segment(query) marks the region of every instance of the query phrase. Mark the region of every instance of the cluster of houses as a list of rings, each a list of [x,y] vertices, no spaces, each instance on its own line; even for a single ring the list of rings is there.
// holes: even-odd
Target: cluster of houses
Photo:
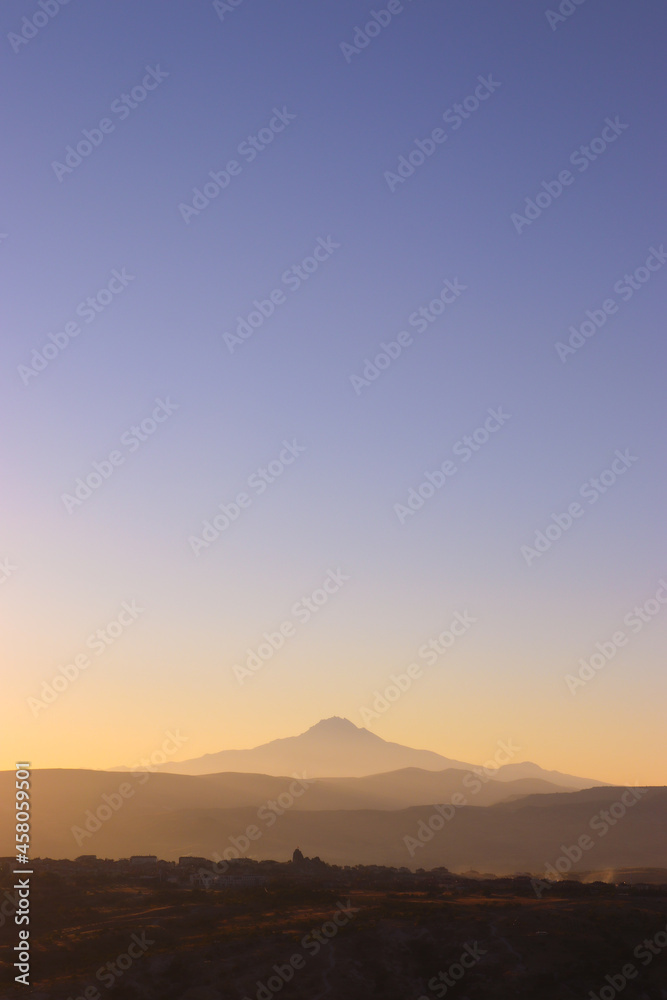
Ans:
[[[155,855],[136,855],[121,859],[103,859],[91,854],[81,855],[75,859],[31,859],[31,866],[35,873],[52,873],[65,878],[89,877],[128,881],[138,885],[158,885],[205,890],[260,887],[285,879],[305,883],[314,881],[323,886],[381,886],[398,889],[452,889],[467,883],[470,879],[452,874],[445,868],[414,872],[406,868],[390,868],[378,865],[341,866],[329,865],[317,858],[306,858],[297,847],[290,862],[241,858],[231,859],[220,864],[206,857],[182,856],[176,861],[161,860]],[[0,858],[0,869],[12,870],[14,858]]]

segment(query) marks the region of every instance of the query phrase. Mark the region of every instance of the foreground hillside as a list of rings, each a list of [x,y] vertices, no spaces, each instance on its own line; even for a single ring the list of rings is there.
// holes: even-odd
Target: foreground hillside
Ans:
[[[453,889],[389,891],[381,885],[271,884],[267,888],[208,892],[134,883],[100,884],[89,879],[73,883],[52,875],[34,882],[34,997],[38,1000],[66,1000],[71,997],[119,1000],[268,1000],[278,992],[294,1000],[369,1000],[430,1000],[452,994],[463,1000],[559,1000],[596,995],[612,982],[623,983],[624,1000],[665,1000],[665,957],[660,946],[667,923],[666,887],[552,886],[538,900],[527,883],[485,883]],[[0,970],[8,974],[12,957],[9,943],[0,947]],[[617,978],[630,963],[635,972],[631,980]]]

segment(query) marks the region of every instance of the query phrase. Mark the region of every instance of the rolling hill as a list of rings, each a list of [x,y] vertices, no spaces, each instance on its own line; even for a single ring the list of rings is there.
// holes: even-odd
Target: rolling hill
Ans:
[[[230,858],[238,855],[286,860],[297,845],[305,854],[341,865],[372,864],[427,868],[444,865],[454,871],[473,869],[501,874],[519,871],[543,872],[546,862],[553,863],[585,835],[589,841],[578,867],[602,869],[667,867],[667,844],[663,835],[667,819],[667,788],[648,789],[644,794],[612,786],[524,795],[525,783],[490,781],[475,791],[475,774],[453,791],[456,768],[436,774],[404,772],[365,779],[323,779],[303,789],[297,779],[258,775],[232,774],[189,776],[156,773],[134,777],[116,772],[35,770],[32,785],[32,856],[71,857],[89,853],[108,858],[151,853],[170,860],[185,854]],[[0,773],[0,855],[10,854],[13,837],[10,791],[14,772]],[[427,795],[430,786],[444,792],[430,801],[444,804],[441,810],[431,803],[393,808],[408,795]],[[491,804],[495,793],[508,792],[510,799]]]

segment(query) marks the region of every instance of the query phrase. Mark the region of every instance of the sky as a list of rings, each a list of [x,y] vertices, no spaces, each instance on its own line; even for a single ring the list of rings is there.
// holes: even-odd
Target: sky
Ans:
[[[658,0],[557,3],[482,0],[270,3],[266,0],[186,4],[4,0],[0,16],[3,139],[1,230],[3,467],[0,592],[5,693],[3,768],[28,758],[35,767],[107,767],[133,763],[159,749],[170,731],[181,733],[179,759],[297,734],[324,717],[341,715],[391,740],[482,763],[508,738],[544,767],[625,784],[667,784],[664,729],[667,548],[664,530],[664,338],[660,326],[667,267],[661,127],[666,105],[660,44],[667,15]]]

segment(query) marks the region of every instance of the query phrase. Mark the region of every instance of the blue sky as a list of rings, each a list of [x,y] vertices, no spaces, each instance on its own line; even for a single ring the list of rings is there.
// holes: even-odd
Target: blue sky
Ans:
[[[376,721],[380,735],[466,759],[485,759],[498,738],[513,737],[540,763],[615,780],[665,780],[653,757],[663,729],[656,708],[666,691],[660,649],[666,625],[658,613],[586,687],[571,695],[564,678],[656,590],[665,571],[661,306],[667,269],[658,268],[630,295],[615,289],[667,241],[660,152],[665,99],[659,48],[665,17],[661,3],[585,2],[552,30],[546,4],[411,0],[357,53],[346,47],[384,5],[243,2],[220,17],[211,3],[68,3],[22,44],[9,38],[42,8],[7,0],[2,9],[5,156],[0,251],[7,333],[2,346],[5,494],[1,553],[16,567],[2,586],[18,728],[43,763],[113,765],[158,745],[170,725],[190,733],[188,756],[301,731],[322,716],[342,714],[361,724],[360,708],[461,610],[479,619],[441,665]],[[137,598],[147,610],[100,662],[36,717],[27,703],[127,600]],[[351,579],[251,680],[239,686],[232,668],[337,567]],[[521,551],[612,462],[618,448],[637,460],[544,554],[527,565]],[[400,522],[395,508],[500,406],[511,416],[419,511]],[[207,549],[195,554],[189,539],[282,451],[285,439],[304,449]],[[555,347],[611,296],[619,309],[563,363]],[[413,340],[373,382],[356,392],[351,378],[404,330]],[[179,208],[232,159],[240,165],[225,189],[186,222]],[[519,234],[511,217],[568,168],[573,180]],[[69,509],[63,497],[115,450],[123,459],[83,503]],[[224,338],[277,288],[280,303],[248,339],[231,351]],[[386,176],[438,127],[447,135],[401,185]],[[422,333],[408,319],[439,296],[447,280],[466,288]],[[49,340],[78,319],[81,331],[34,376],[20,375]],[[105,118],[112,123],[98,145],[67,173],[55,165]],[[122,437],[152,415],[157,399],[173,401],[173,412],[131,450]],[[456,126],[455,106],[474,94],[481,78],[495,80],[493,93]],[[332,249],[305,280],[283,279],[324,244]],[[253,159],[242,144],[273,122],[277,131]],[[615,137],[581,169],[581,149],[603,134]],[[99,313],[88,323],[77,306],[102,290]],[[107,306],[105,290],[123,268],[129,277]],[[146,75],[155,89],[133,100]]]

